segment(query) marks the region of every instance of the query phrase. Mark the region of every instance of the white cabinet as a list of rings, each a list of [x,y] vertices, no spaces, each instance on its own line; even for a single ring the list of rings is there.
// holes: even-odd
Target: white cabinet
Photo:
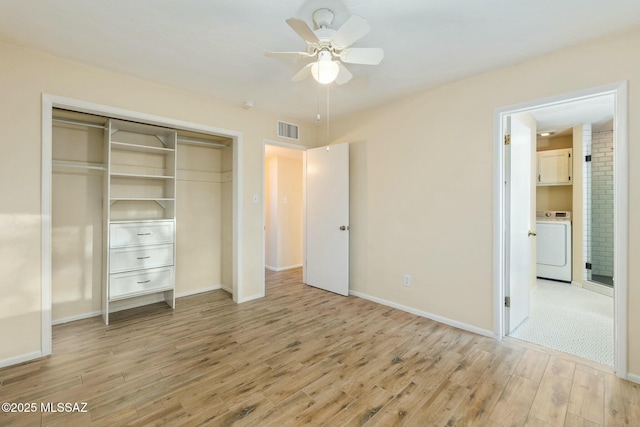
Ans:
[[[561,149],[557,150],[553,150],[537,152],[537,186],[564,185],[572,185],[572,169],[573,162],[572,153],[572,149]]]
[[[175,308],[175,230],[176,158],[177,135],[175,130],[112,119],[107,122],[105,136],[105,155],[107,170],[104,180],[104,239],[106,246],[104,257],[105,272],[102,310],[105,323],[109,324],[109,315],[122,300],[146,295],[159,294],[170,307]]]

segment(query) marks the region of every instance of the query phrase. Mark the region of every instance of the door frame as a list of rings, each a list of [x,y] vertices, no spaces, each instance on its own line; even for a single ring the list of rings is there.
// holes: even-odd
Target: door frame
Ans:
[[[125,120],[134,120],[156,125],[229,137],[232,141],[233,151],[232,193],[233,243],[233,260],[232,273],[234,303],[242,302],[242,229],[241,217],[242,207],[242,148],[243,136],[241,132],[160,116],[123,109],[76,99],[42,93],[42,131],[41,200],[41,311],[41,354],[36,357],[52,354],[52,202],[52,108],[59,108]]]
[[[262,220],[263,224],[262,243],[262,269],[261,290],[260,295],[266,296],[266,276],[265,274],[266,266],[266,195],[265,186],[266,182],[265,178],[266,166],[266,146],[271,145],[294,150],[303,151],[303,172],[302,176],[303,182],[302,188],[303,194],[302,200],[303,216],[303,230],[302,234],[303,238],[303,283],[306,278],[306,175],[304,172],[306,169],[306,151],[309,147],[297,144],[273,140],[265,138],[262,145],[261,179],[262,189]]]
[[[611,94],[615,95],[614,120],[614,145],[616,152],[614,158],[614,241],[614,276],[616,281],[614,289],[614,369],[616,376],[627,379],[627,370],[628,348],[627,339],[628,319],[627,306],[628,284],[628,105],[627,101],[628,81],[623,81],[584,90],[497,108],[494,112],[494,252],[494,333],[500,340],[506,335],[504,302],[505,288],[508,284],[506,276],[507,256],[505,240],[506,236],[505,224],[506,218],[505,213],[506,193],[504,183],[504,142],[505,130],[503,126],[504,118],[513,114],[529,111],[549,106],[565,104],[580,100]]]

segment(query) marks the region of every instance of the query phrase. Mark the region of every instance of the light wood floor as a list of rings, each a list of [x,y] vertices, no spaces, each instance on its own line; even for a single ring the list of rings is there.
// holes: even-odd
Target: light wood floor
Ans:
[[[415,426],[554,426],[640,425],[640,385],[617,379],[607,367],[511,339],[499,341],[469,333],[355,297],[343,297],[302,285],[300,270],[268,274],[267,298],[236,306],[223,290],[178,299],[175,311],[161,304],[113,315],[112,324],[106,328],[98,317],[54,327],[54,354],[48,358],[0,370],[0,402],[40,403],[87,402],[87,413],[64,413],[0,414],[0,425],[81,425],[159,425],[346,426],[355,425],[378,426],[402,425]]]

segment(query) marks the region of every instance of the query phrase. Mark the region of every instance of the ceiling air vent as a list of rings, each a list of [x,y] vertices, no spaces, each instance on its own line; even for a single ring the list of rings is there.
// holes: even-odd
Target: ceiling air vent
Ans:
[[[298,125],[288,123],[281,121],[277,121],[277,136],[283,138],[290,139],[298,141],[299,139],[299,129]]]

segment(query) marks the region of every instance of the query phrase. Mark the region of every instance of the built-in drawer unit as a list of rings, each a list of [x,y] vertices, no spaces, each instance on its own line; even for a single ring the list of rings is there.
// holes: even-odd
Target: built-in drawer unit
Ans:
[[[173,289],[173,268],[159,268],[140,271],[112,274],[110,278],[109,299],[111,300],[139,295]]]
[[[174,221],[149,221],[147,222],[135,222],[113,223],[110,226],[110,244],[111,248],[115,248],[144,245],[150,245],[168,243],[173,243],[174,235]]]
[[[177,130],[157,126],[109,118],[105,124],[105,140],[103,158],[108,169],[103,177],[103,210],[104,216],[103,241],[107,244],[104,252],[102,316],[108,326],[109,313],[156,302],[160,296],[171,308],[175,308],[175,247]]]
[[[173,244],[166,244],[162,245],[142,246],[110,249],[110,273],[115,273],[136,270],[173,265],[174,262],[173,257]]]

